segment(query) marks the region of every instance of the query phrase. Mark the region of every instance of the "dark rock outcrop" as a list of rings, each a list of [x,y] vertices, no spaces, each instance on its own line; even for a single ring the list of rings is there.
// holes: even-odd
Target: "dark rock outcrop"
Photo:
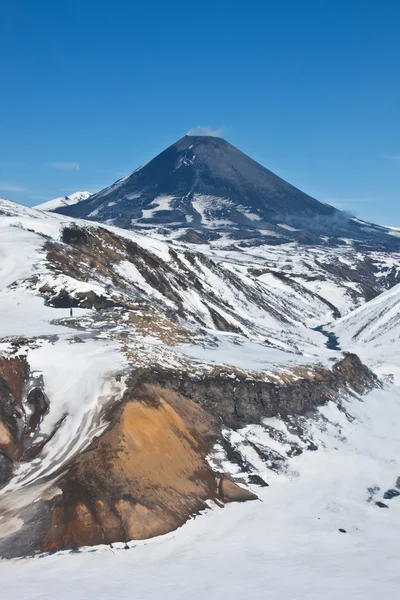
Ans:
[[[31,377],[29,364],[24,356],[8,358],[0,357],[0,485],[4,485],[11,477],[14,463],[25,459],[26,455],[32,458],[36,440],[36,435],[39,431],[40,425],[49,408],[49,401],[43,390],[43,381],[41,376]],[[46,443],[46,436],[41,437],[40,448]]]
[[[0,487],[4,486],[11,478],[13,471],[13,460],[8,456],[4,452],[0,451]]]
[[[217,375],[198,378],[186,373],[178,373],[169,371],[151,372],[142,372],[135,385],[152,383],[169,388],[196,402],[211,414],[215,415],[225,424],[234,428],[241,427],[249,423],[256,423],[265,417],[294,414],[302,414],[335,398],[339,391],[349,389],[361,394],[379,384],[376,376],[353,354],[346,354],[344,358],[336,363],[330,371],[321,367],[313,367],[313,376],[307,376],[300,369],[293,379],[284,384],[258,379],[251,379],[247,376],[239,374],[235,378]]]
[[[383,496],[384,499],[389,500],[394,498],[400,496],[400,491],[396,489],[390,489],[386,491]]]

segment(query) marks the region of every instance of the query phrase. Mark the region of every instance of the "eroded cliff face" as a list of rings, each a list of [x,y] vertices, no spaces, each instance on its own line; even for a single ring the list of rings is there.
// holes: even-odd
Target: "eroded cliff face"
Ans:
[[[318,406],[349,393],[361,394],[380,384],[374,374],[365,367],[355,355],[349,354],[330,368],[302,366],[270,376],[234,371],[213,371],[198,377],[187,371],[143,369],[134,370],[125,383],[125,392],[121,400],[111,405],[105,417],[109,424],[105,431],[83,452],[71,460],[63,474],[44,482],[46,491],[32,504],[20,509],[9,502],[5,504],[0,539],[0,554],[8,557],[25,555],[28,543],[30,553],[149,538],[172,531],[209,506],[210,501],[222,506],[227,502],[253,500],[258,497],[243,484],[264,485],[263,481],[252,472],[242,479],[246,463],[230,445],[225,433],[252,424],[262,423],[265,417],[277,416],[289,422],[292,415],[306,415],[310,419]],[[17,356],[0,360],[0,472],[2,485],[10,480],[15,464],[40,456],[49,438],[40,434],[42,420],[49,406],[40,373],[32,373],[25,358]],[[222,446],[238,467],[239,478],[234,481],[225,473],[221,463],[209,461],[217,445]],[[272,457],[263,451],[258,454],[271,469],[283,464],[281,457]],[[311,442],[293,449],[293,453],[317,449]],[[7,525],[11,518],[13,527]]]
[[[62,495],[53,509],[51,527],[45,536],[44,549],[50,551],[63,548],[148,538],[166,533],[180,526],[191,516],[206,508],[210,499],[219,503],[256,499],[253,493],[226,479],[224,475],[213,471],[206,461],[206,456],[218,437],[218,429],[212,416],[191,400],[165,388],[146,385],[139,388],[135,396],[129,391],[122,406],[116,411],[109,429],[88,451],[81,455],[61,483]]]
[[[11,477],[13,469],[13,458],[18,452],[23,427],[22,420],[22,395],[24,386],[29,374],[29,367],[27,361],[23,358],[19,358],[5,359],[0,357],[0,486],[3,486]]]
[[[180,526],[191,516],[206,508],[209,500],[219,503],[256,499],[252,492],[239,486],[225,475],[212,469],[206,459],[215,443],[222,439],[222,428],[261,422],[267,416],[302,414],[336,397],[339,391],[363,392],[378,384],[376,377],[353,355],[348,355],[330,370],[320,369],[292,380],[276,382],[256,381],[244,376],[196,378],[187,373],[163,372],[136,372],[128,383],[123,402],[113,410],[109,429],[76,460],[59,484],[62,493],[52,509],[52,523],[45,535],[43,548],[47,551],[97,544],[148,538],[166,533]]]
[[[41,442],[35,442],[43,418],[49,409],[49,402],[45,394],[42,376],[38,373],[32,374],[28,363],[24,355],[8,358],[0,357],[0,486],[5,485],[11,478],[15,463],[33,458],[36,454],[44,446],[44,437]]]
[[[0,451],[8,457],[12,456],[18,447],[20,432],[20,420],[22,416],[22,395],[24,386],[29,374],[29,367],[26,359],[20,357],[7,359],[0,357]]]
[[[348,353],[329,370],[323,367],[296,367],[287,375],[279,373],[275,381],[267,381],[262,378],[252,378],[242,373],[232,373],[227,377],[217,374],[206,377],[194,377],[188,372],[178,373],[166,370],[157,372],[151,371],[143,372],[139,378],[139,383],[156,382],[161,386],[171,389],[194,401],[225,425],[234,428],[238,428],[250,423],[258,423],[262,418],[304,413],[335,398],[338,392],[347,388],[361,394],[378,384],[377,378],[360,360],[356,355]]]

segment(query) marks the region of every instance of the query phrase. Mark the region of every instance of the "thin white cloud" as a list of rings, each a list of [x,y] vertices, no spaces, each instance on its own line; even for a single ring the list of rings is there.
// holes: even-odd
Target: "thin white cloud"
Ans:
[[[87,191],[94,194],[110,186],[113,182],[112,183],[108,182],[110,183],[97,184],[93,184],[83,185],[79,186],[79,188],[80,189],[68,187],[70,188],[59,188],[59,190],[62,194],[66,194],[68,195],[82,190]]]
[[[344,198],[332,198],[324,199],[323,202],[341,209],[350,208],[356,204],[361,203],[368,203],[377,199],[369,197],[365,198],[350,198],[346,197]]]
[[[189,136],[204,136],[221,137],[221,136],[223,132],[223,128],[221,127],[217,129],[213,129],[210,127],[206,127],[198,126],[196,127],[191,129],[187,134]]]
[[[48,166],[55,169],[68,170],[79,170],[80,168],[80,164],[76,162],[60,162],[54,161],[56,162],[51,162],[46,166]]]
[[[400,161],[400,154],[398,155],[385,155],[384,158],[389,160],[396,161]]]
[[[10,183],[4,182],[0,182],[0,190],[4,191],[17,192],[24,192],[27,190],[26,189],[20,186]]]

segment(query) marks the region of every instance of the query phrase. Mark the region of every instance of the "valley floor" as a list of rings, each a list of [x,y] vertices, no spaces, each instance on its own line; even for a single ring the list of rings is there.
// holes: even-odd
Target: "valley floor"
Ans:
[[[400,496],[387,500],[383,496],[388,489],[395,488],[400,472],[398,458],[400,451],[400,387],[390,386],[383,390],[375,390],[363,398],[346,401],[346,408],[354,419],[351,423],[333,402],[320,409],[321,420],[314,423],[314,439],[319,445],[318,451],[305,453],[291,460],[290,471],[285,475],[268,473],[270,486],[259,492],[260,501],[232,505],[208,511],[171,534],[143,542],[131,542],[126,550],[122,544],[15,561],[0,561],[0,577],[4,596],[9,600],[24,598],[36,600],[52,597],[62,600],[105,600],[109,598],[151,600],[162,598],[169,600],[229,598],[233,600],[247,598],[312,600],[325,599],[377,600],[398,598],[400,579],[397,562],[400,515]],[[389,508],[380,508],[375,502],[386,504]]]

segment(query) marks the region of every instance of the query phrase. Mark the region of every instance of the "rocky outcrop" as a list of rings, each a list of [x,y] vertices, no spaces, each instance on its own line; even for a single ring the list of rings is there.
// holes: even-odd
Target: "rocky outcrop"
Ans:
[[[62,496],[53,508],[51,526],[45,537],[44,549],[50,551],[63,548],[148,538],[166,533],[180,526],[192,515],[206,508],[209,499],[219,503],[250,500],[257,498],[253,493],[228,480],[223,474],[215,473],[207,463],[206,457],[220,433],[213,417],[192,401],[168,389],[146,385],[140,387],[135,395],[129,391],[122,406],[118,409],[107,432],[86,452],[81,455],[61,482]]]
[[[36,438],[41,422],[49,408],[49,402],[43,390],[43,383],[41,376],[32,379],[28,362],[24,356],[19,356],[10,358],[0,357],[0,486],[4,485],[11,478],[14,463],[28,457],[33,459]],[[44,443],[44,438],[38,446],[43,447]]]
[[[70,464],[67,472],[52,483],[46,496],[23,512],[12,512],[20,525],[2,533],[0,548],[2,556],[19,556],[26,553],[25,544],[29,542],[29,553],[148,538],[166,533],[179,527],[192,516],[207,508],[210,500],[219,505],[256,499],[255,494],[231,479],[214,462],[212,467],[207,458],[217,443],[226,444],[221,430],[262,422],[264,417],[304,414],[344,392],[360,394],[380,383],[355,355],[348,354],[330,369],[305,367],[295,369],[272,380],[239,372],[214,374],[196,378],[189,372],[137,370],[130,376],[122,402],[110,408],[108,429]],[[25,359],[0,360],[1,414],[0,483],[6,483],[11,476],[15,460],[30,460],[41,451],[46,440],[34,442],[42,419],[48,409],[48,402],[40,376],[31,374]],[[265,455],[266,462],[273,460]]]
[[[215,472],[205,459],[216,442],[221,439],[221,427],[236,427],[259,422],[265,417],[277,415],[302,414],[336,397],[339,391],[363,392],[377,384],[377,379],[355,356],[348,354],[329,371],[319,367],[312,374],[295,377],[284,384],[252,379],[239,375],[235,378],[214,377],[194,378],[189,374],[137,372],[128,384],[122,404],[114,410],[108,430],[85,452],[76,460],[67,474],[59,483],[62,493],[52,510],[52,524],[45,536],[44,549],[50,551],[62,548],[147,538],[163,534],[180,526],[192,515],[206,508],[209,500],[220,503],[255,499],[254,493],[239,486],[222,473]]]
[[[108,309],[141,311],[144,304],[175,323],[243,334],[248,336],[266,333],[266,337],[283,338],[297,352],[295,340],[299,334],[294,323],[306,324],[307,316],[326,319],[327,306],[335,319],[341,316],[340,310],[325,297],[325,281],[332,281],[345,294],[346,302],[355,306],[386,288],[392,279],[383,272],[381,262],[387,259],[382,255],[372,258],[350,250],[340,260],[329,252],[320,260],[302,249],[304,260],[297,260],[292,264],[290,257],[282,265],[279,252],[266,260],[261,252],[260,260],[250,259],[246,269],[230,267],[231,258],[226,264],[219,252],[207,257],[199,246],[165,245],[162,252],[141,242],[127,239],[102,227],[64,226],[61,236],[63,243],[48,239],[45,245],[48,268],[56,277],[42,282],[35,276],[30,277],[30,284],[44,297],[46,304],[58,308],[93,308],[99,311]],[[271,326],[261,326],[255,315],[263,313],[272,317]],[[277,278],[283,283],[284,294],[276,294],[272,282]],[[309,289],[308,281],[322,281],[322,290]],[[233,262],[243,263],[237,247],[233,247]],[[280,330],[280,324],[287,324],[287,330]],[[77,287],[72,280],[86,283]]]
[[[330,370],[320,367],[294,369],[285,383],[252,378],[239,373],[234,376],[212,375],[200,378],[192,376],[188,373],[178,373],[170,371],[144,372],[140,375],[137,385],[155,381],[161,386],[169,388],[192,400],[229,427],[237,428],[249,423],[258,423],[262,418],[292,414],[302,414],[336,397],[339,391],[349,389],[361,394],[379,384],[376,376],[353,354],[346,354],[344,358],[336,363]]]
[[[4,358],[0,356],[0,451],[7,457],[12,457],[18,452],[23,426],[23,392],[25,384],[29,376],[29,365],[24,357]]]
[[[77,307],[101,310],[120,306],[120,304],[102,295],[97,294],[91,290],[86,292],[76,292],[72,294],[64,289],[59,291],[47,285],[40,287],[39,291],[45,299],[46,304],[55,308],[64,308],[68,309]]]

